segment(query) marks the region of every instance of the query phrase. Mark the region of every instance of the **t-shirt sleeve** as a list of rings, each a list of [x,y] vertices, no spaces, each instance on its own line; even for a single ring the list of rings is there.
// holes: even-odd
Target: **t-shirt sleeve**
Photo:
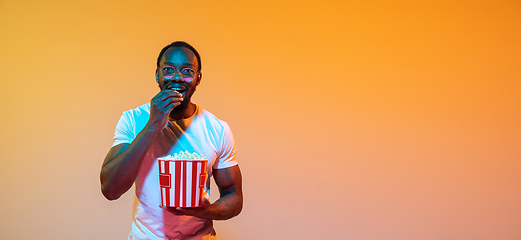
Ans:
[[[135,121],[132,121],[128,112],[124,112],[117,123],[113,141],[113,147],[120,144],[126,143],[131,144],[135,137],[135,127],[133,123]]]
[[[221,121],[224,127],[222,136],[220,139],[221,144],[221,148],[219,152],[218,157],[214,165],[213,164],[213,169],[221,169],[230,167],[234,166],[238,164],[236,160],[236,150],[233,136],[231,131],[227,123]]]

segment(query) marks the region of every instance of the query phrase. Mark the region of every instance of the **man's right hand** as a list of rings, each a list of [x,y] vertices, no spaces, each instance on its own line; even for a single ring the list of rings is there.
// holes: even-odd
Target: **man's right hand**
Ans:
[[[176,91],[169,89],[160,91],[157,95],[152,98],[150,106],[150,118],[147,124],[147,128],[155,132],[160,131],[166,127],[168,120],[169,115],[172,110],[179,105],[180,105],[183,100],[182,95]]]

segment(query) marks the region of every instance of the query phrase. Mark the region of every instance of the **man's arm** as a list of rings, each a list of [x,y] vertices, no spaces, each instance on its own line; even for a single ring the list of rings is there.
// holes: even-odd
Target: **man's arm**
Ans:
[[[241,212],[243,204],[242,183],[242,177],[238,164],[232,167],[221,169],[214,169],[213,172],[214,179],[220,191],[220,198],[211,205],[206,198],[202,197],[202,207],[194,208],[184,208],[162,207],[165,209],[176,215],[189,215],[201,218],[217,220],[226,220],[238,215]]]
[[[155,136],[154,132],[143,129],[134,140],[131,144],[120,144],[111,148],[105,159],[100,173],[101,189],[104,196],[109,200],[116,200],[123,194],[130,189],[134,182],[150,144]]]
[[[103,194],[107,199],[112,200],[118,199],[120,196],[130,189],[136,178],[145,156],[154,138],[166,125],[168,121],[168,116],[173,108],[179,105],[182,100],[181,94],[171,90],[164,90],[159,93],[151,100],[150,113],[150,118],[146,125],[137,135],[131,144],[120,144],[111,148],[104,161],[100,173],[101,189]]]

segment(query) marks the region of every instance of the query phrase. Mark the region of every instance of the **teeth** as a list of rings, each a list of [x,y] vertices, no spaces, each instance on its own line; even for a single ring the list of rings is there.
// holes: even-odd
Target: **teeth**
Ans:
[[[184,91],[184,89],[178,88],[171,88],[171,90],[178,91],[179,92],[180,91]]]

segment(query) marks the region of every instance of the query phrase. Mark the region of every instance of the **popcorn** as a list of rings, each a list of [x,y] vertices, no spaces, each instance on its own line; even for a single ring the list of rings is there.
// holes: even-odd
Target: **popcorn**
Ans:
[[[165,160],[207,160],[207,159],[204,155],[196,153],[190,153],[187,151],[180,151],[179,153],[175,153],[172,155],[170,155],[164,156],[158,159]]]
[[[159,168],[159,182],[161,198],[161,203],[163,206],[174,207],[198,207],[201,203],[200,199],[204,194],[208,177],[207,170],[207,166],[208,160],[204,155],[195,153],[190,153],[187,151],[172,154],[157,159]]]

